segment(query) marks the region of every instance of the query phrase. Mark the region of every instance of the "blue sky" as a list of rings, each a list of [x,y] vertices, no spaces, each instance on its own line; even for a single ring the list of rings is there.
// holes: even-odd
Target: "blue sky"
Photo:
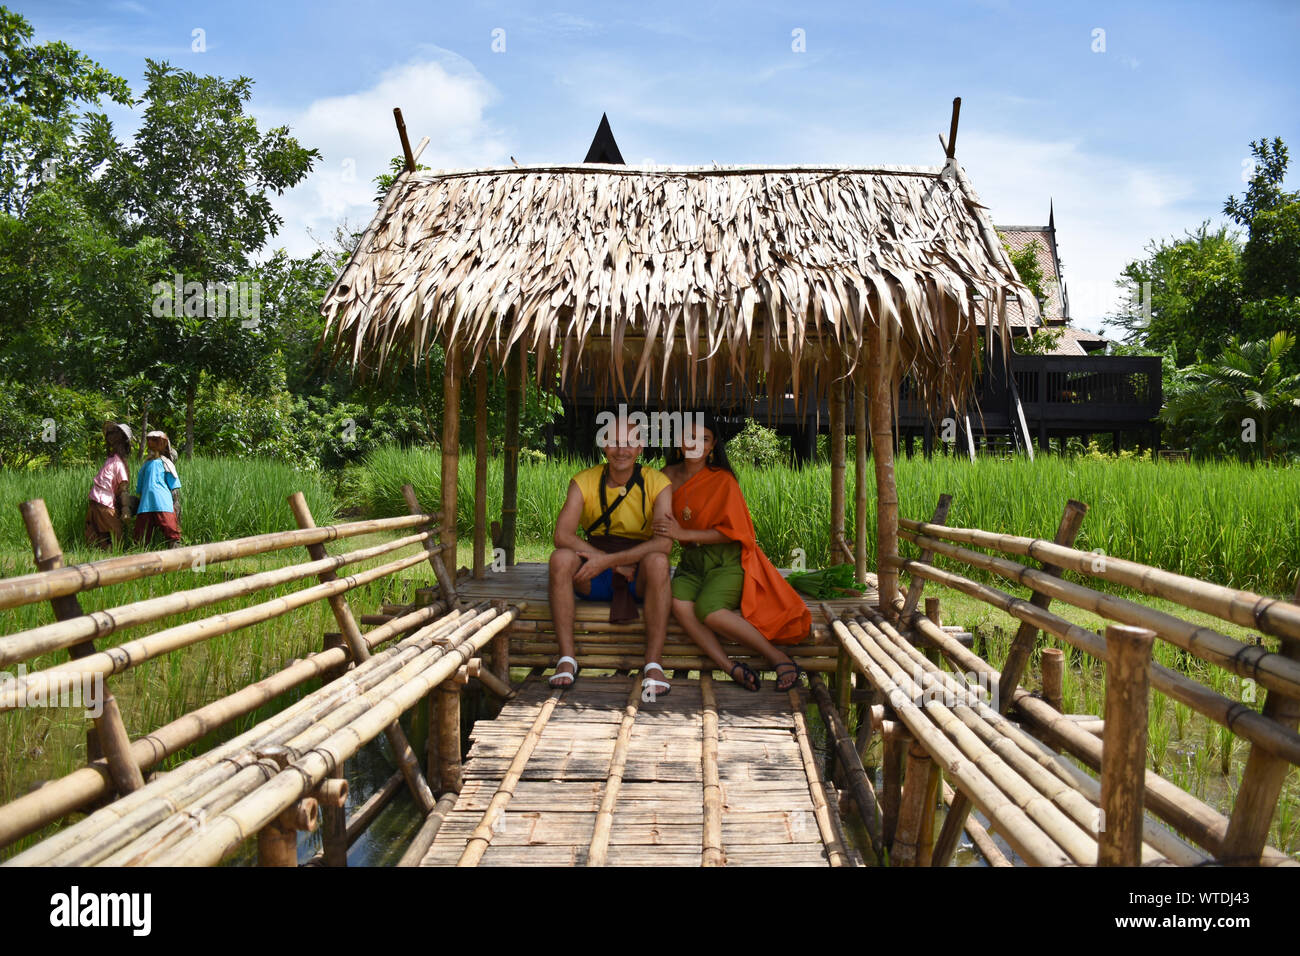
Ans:
[[[953,95],[963,99],[957,154],[997,224],[1043,224],[1054,200],[1060,249],[1076,323],[1094,329],[1119,294],[1112,283],[1153,237],[1177,235],[1207,219],[1218,222],[1226,195],[1242,191],[1250,140],[1282,135],[1300,167],[1300,83],[1293,56],[1300,31],[1300,2],[1038,3],[996,0],[913,3],[571,3],[263,2],[170,3],[159,0],[8,0],[36,26],[38,40],[63,39],[127,79],[139,94],[145,56],[203,73],[252,76],[256,83],[251,110],[266,125],[285,123],[324,156],[309,180],[277,203],[286,223],[276,241],[298,255],[310,251],[342,221],[360,228],[373,210],[371,179],[399,149],[390,110],[401,105],[412,139],[432,138],[422,161],[434,168],[581,160],[603,111],[628,162],[709,163],[939,164]],[[130,132],[135,118],[126,110],[112,110],[120,130]]]

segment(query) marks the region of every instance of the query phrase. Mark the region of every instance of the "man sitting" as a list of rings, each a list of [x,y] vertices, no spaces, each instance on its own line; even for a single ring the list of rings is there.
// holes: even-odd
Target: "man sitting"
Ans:
[[[671,601],[669,557],[672,540],[654,533],[654,522],[671,514],[671,482],[660,472],[637,463],[644,446],[643,430],[620,417],[617,423],[602,428],[602,449],[607,463],[581,471],[570,481],[566,500],[558,516],[553,538],[556,549],[549,559],[549,597],[557,642],[561,653],[551,684],[558,687],[571,687],[578,673],[574,640],[575,595],[587,600],[611,602],[610,622],[619,623],[637,619],[636,599],[644,600],[646,615],[646,641],[643,700],[651,700],[671,690],[658,660],[665,644],[668,614]]]

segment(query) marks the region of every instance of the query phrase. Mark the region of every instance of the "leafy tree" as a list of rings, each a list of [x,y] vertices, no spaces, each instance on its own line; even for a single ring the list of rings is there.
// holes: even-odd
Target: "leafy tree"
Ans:
[[[95,185],[107,209],[115,211],[127,239],[160,238],[173,250],[169,264],[187,283],[222,284],[237,280],[254,283],[249,260],[278,230],[283,220],[272,211],[269,193],[279,194],[305,177],[319,157],[318,151],[302,147],[283,126],[261,133],[254,118],[243,111],[253,86],[249,78],[204,77],[147,59],[144,121],[129,147],[107,138],[100,142],[107,168]],[[186,290],[184,309],[174,298],[140,319],[137,343],[150,346],[141,358],[153,374],[172,381],[186,402],[185,449],[192,452],[194,400],[204,374],[223,380],[257,380],[267,348],[259,317],[251,326],[248,314],[219,317],[205,300]],[[251,304],[251,292],[241,300]]]
[[[1019,252],[1013,251],[1007,243],[1003,243],[1011,261],[1021,279],[1041,305],[1047,299],[1047,291],[1045,285],[1045,275],[1037,258],[1038,252],[1043,248],[1035,238]]]
[[[1270,338],[1243,342],[1233,337],[1215,360],[1202,361],[1187,369],[1172,383],[1161,417],[1166,424],[1188,435],[1197,446],[1247,457],[1262,457],[1271,461],[1279,451],[1286,451],[1287,441],[1278,442],[1278,425],[1285,435],[1294,429],[1300,409],[1300,374],[1286,374],[1283,360],[1296,345],[1296,337],[1282,330]],[[1243,432],[1254,437],[1254,443],[1243,439]]]

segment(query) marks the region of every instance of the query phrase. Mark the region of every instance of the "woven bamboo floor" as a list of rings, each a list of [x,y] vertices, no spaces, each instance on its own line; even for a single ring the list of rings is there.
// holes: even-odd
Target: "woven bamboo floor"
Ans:
[[[456,865],[476,838],[483,866],[585,866],[592,859],[616,866],[860,865],[861,859],[840,833],[835,790],[823,782],[802,715],[807,692],[777,693],[770,679],[759,693],[747,692],[725,679],[673,679],[671,694],[649,703],[640,700],[640,675],[602,677],[583,674],[572,689],[556,695],[541,676],[528,679],[496,719],[476,721],[463,771],[463,789],[421,865]],[[719,799],[712,803],[704,797],[715,779]],[[528,753],[530,728],[541,727]]]

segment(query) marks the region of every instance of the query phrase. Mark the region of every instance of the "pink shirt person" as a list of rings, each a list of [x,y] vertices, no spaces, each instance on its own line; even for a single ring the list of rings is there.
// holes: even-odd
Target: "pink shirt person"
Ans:
[[[89,497],[90,500],[109,508],[116,508],[115,492],[118,486],[128,481],[128,475],[126,465],[118,454],[113,454],[108,457],[103,466],[93,481]]]

